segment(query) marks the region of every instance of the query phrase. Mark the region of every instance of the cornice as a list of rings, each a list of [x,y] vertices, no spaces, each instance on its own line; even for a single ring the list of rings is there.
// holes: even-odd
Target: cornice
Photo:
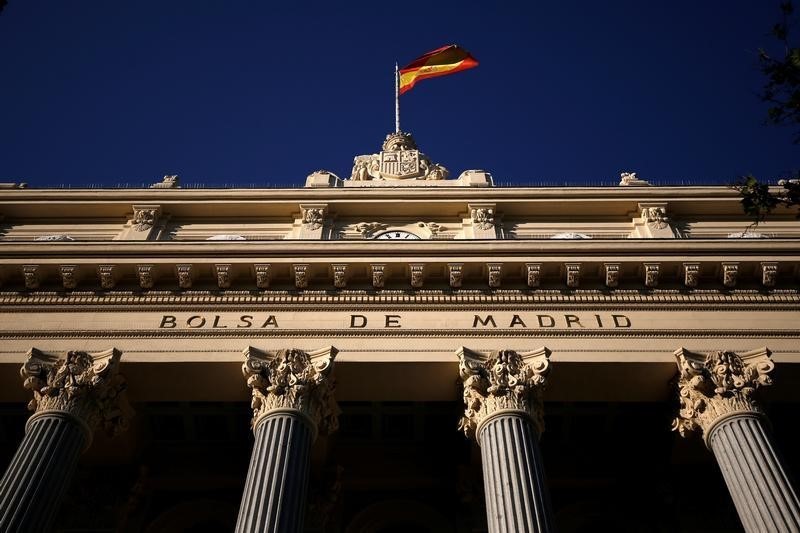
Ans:
[[[181,188],[167,189],[39,189],[33,188],[0,190],[0,203],[9,201],[108,202],[118,201],[125,202],[221,202],[241,200],[246,202],[281,201],[306,201],[326,199],[345,200],[372,200],[380,198],[408,198],[436,201],[465,198],[492,201],[518,198],[523,199],[543,199],[568,200],[590,198],[650,199],[669,200],[685,198],[722,198],[739,199],[741,194],[726,186],[694,186],[632,187],[516,187],[468,188],[453,187],[422,188],[367,188],[347,189],[279,188],[185,189]]]
[[[411,240],[399,242],[370,240],[361,241],[331,240],[204,241],[200,242],[180,241],[46,242],[0,242],[0,264],[9,264],[29,259],[66,258],[122,258],[133,257],[135,262],[144,262],[146,257],[175,257],[219,260],[221,253],[227,262],[240,258],[288,258],[296,262],[300,256],[320,257],[330,261],[343,260],[361,255],[367,259],[399,257],[438,258],[450,262],[468,258],[486,256],[515,258],[522,261],[540,259],[545,256],[551,259],[589,257],[611,261],[650,255],[653,259],[691,256],[692,260],[702,260],[703,253],[713,258],[722,255],[745,258],[800,260],[800,239],[777,238],[773,239],[683,239],[501,240],[457,240],[441,241]]]
[[[740,309],[799,310],[800,294],[797,290],[778,289],[770,291],[746,290],[723,291],[711,290],[683,290],[655,289],[648,291],[621,289],[610,291],[583,289],[568,291],[548,289],[532,290],[500,290],[488,291],[463,289],[456,291],[434,290],[407,291],[399,290],[293,291],[281,290],[257,291],[212,291],[204,290],[170,291],[112,291],[108,292],[82,291],[0,292],[0,304],[6,312],[14,311],[55,309],[106,310],[110,307],[121,310],[154,311],[180,307],[185,310],[261,310],[266,304],[272,309],[326,310],[334,306],[340,310],[388,309],[419,310],[439,309],[444,310],[474,309],[527,310],[533,305],[543,310],[576,309],[652,309],[653,305],[670,309]]]

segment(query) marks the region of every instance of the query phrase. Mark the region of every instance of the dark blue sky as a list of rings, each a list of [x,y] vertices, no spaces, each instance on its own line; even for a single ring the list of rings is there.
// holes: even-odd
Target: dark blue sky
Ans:
[[[756,96],[764,80],[758,70],[757,48],[774,44],[767,33],[778,18],[778,0],[727,1],[441,2],[388,2],[100,1],[10,0],[0,19],[0,181],[27,181],[32,185],[150,183],[169,173],[178,173],[184,183],[227,184],[302,184],[307,174],[322,167],[349,176],[353,155],[376,152],[385,134],[393,129],[393,63],[405,64],[426,51],[457,41],[482,63],[476,69],[423,82],[401,98],[402,127],[414,134],[423,152],[456,175],[466,168],[486,168],[502,183],[523,184],[545,180],[573,183],[614,182],[621,170],[638,171],[640,177],[658,180],[730,181],[747,172],[769,179],[795,167],[798,152],[789,130],[762,125],[767,108]]]

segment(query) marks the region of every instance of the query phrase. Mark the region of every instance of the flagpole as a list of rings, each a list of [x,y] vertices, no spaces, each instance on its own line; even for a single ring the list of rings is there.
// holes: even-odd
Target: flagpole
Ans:
[[[400,119],[399,96],[399,74],[398,65],[396,61],[395,66],[395,133],[400,133]]]

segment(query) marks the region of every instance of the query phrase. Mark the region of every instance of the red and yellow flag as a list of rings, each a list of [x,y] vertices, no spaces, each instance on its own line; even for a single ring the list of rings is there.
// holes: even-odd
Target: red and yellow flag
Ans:
[[[453,44],[432,51],[425,54],[399,70],[399,94],[403,94],[414,87],[417,82],[424,79],[451,74],[478,66],[478,61],[473,58],[469,52],[457,45]]]

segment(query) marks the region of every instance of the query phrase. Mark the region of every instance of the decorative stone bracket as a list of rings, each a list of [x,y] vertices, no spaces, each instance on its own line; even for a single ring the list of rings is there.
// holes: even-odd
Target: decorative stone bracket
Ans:
[[[542,395],[549,369],[549,350],[543,347],[533,351],[519,353],[512,350],[501,350],[489,353],[474,351],[462,346],[458,351],[460,377],[463,383],[463,397],[465,405],[465,413],[458,426],[468,437],[476,439],[484,422],[494,414],[509,411],[521,412],[527,414],[533,422],[540,435],[544,429],[542,406]]]
[[[675,238],[676,234],[667,215],[668,203],[638,203],[637,218],[634,218],[634,229],[633,236],[641,238]]]
[[[673,430],[684,436],[697,431],[701,433],[706,443],[713,428],[724,419],[740,413],[763,414],[753,397],[758,388],[773,384],[769,374],[775,368],[768,349],[764,348],[740,354],[728,351],[719,351],[706,354],[693,353],[681,347],[675,352],[679,373],[678,381],[680,408],[677,416],[673,422]]]
[[[339,409],[334,397],[334,379],[332,373],[337,349],[330,346],[311,352],[307,352],[297,349],[287,349],[272,353],[264,352],[251,347],[244,350],[245,361],[242,367],[243,374],[252,393],[251,406],[253,410],[252,427],[256,429],[260,421],[270,413],[279,410],[290,410],[298,412],[311,422],[312,432],[315,436],[318,430],[324,434],[331,433],[338,428]]]
[[[479,239],[497,239],[499,221],[496,212],[496,205],[492,203],[477,203],[475,204],[468,204],[468,210],[469,221],[471,228],[472,238]]]
[[[322,239],[324,230],[326,225],[326,220],[329,215],[328,204],[300,204],[300,226],[298,238],[303,239]]]
[[[113,435],[125,429],[133,412],[128,403],[125,395],[126,381],[119,371],[121,352],[114,348],[98,353],[71,351],[62,359],[57,356],[44,353],[34,347],[28,351],[28,359],[20,371],[24,387],[33,391],[33,398],[28,405],[29,409],[38,413],[46,411],[65,411],[77,419],[87,429],[87,442],[91,441],[91,432],[98,425]]]

